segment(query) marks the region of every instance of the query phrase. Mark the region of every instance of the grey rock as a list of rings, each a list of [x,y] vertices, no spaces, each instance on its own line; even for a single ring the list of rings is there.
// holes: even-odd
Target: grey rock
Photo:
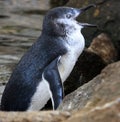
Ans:
[[[86,107],[86,106],[93,107],[97,106],[98,105],[102,105],[115,99],[119,99],[120,97],[120,76],[120,60],[119,62],[113,63],[109,65],[103,70],[102,70],[101,74],[97,76],[92,80],[84,85],[80,87],[72,93],[68,95],[64,98],[63,103],[60,105],[59,110],[73,110],[80,110]]]
[[[51,111],[45,111],[43,112],[0,112],[0,121],[3,122],[61,122],[69,118],[71,114],[68,112]]]

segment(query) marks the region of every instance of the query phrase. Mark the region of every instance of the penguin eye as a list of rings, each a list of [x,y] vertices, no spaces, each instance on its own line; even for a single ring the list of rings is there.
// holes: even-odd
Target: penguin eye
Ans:
[[[72,17],[72,15],[71,14],[67,14],[66,16],[68,19]]]

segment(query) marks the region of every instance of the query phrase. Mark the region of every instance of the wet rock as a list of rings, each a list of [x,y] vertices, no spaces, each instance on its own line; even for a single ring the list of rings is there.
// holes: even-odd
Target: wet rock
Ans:
[[[2,95],[5,88],[5,85],[1,85],[3,86],[0,86],[0,100],[1,102]]]
[[[19,61],[21,57],[32,44],[39,36],[41,32],[43,17],[43,15],[36,15],[35,13],[27,14],[22,14],[23,10],[27,9],[28,10],[35,9],[39,8],[39,10],[43,9],[45,10],[49,8],[50,7],[48,4],[48,0],[42,1],[31,1],[27,0],[21,1],[15,0],[9,0],[11,1],[5,0],[7,1],[0,1],[0,41],[0,64],[3,65],[12,64],[10,65],[15,64]],[[9,16],[8,18],[6,17],[1,17],[4,16]],[[2,78],[3,79],[4,78],[0,77],[0,82]],[[15,11],[19,10],[19,12],[18,13]],[[43,5],[42,3],[43,1]],[[2,69],[1,70],[2,72]]]
[[[8,64],[0,64],[0,85],[3,85],[1,84],[5,85],[7,82],[11,74],[11,73],[15,67],[16,64],[10,64],[12,63]]]
[[[96,77],[92,80],[79,88],[72,93],[65,97],[62,104],[60,105],[59,110],[77,110],[81,110],[85,108],[88,108],[88,110],[97,106],[103,106],[108,103],[116,99],[120,99],[120,82],[119,78],[120,74],[120,62],[116,62],[116,63],[111,64],[107,66],[104,70],[102,70],[101,74]]]
[[[0,122],[61,122],[65,120],[70,117],[70,113],[66,112],[51,111],[47,111],[45,112],[0,112]]]
[[[5,6],[5,2],[2,0],[0,2],[0,19],[10,18],[9,17],[9,15],[7,9],[6,11],[7,6]]]
[[[46,10],[50,8],[49,0],[39,0],[41,1],[37,0],[32,1],[30,0],[21,0],[23,1],[15,0],[12,0],[4,2],[7,8],[8,6],[11,12],[13,12],[19,11],[21,13],[22,11],[29,10],[27,11],[32,10]]]
[[[67,4],[69,0],[58,0],[60,1],[56,0],[50,0],[50,3],[52,7],[61,6],[63,6]]]

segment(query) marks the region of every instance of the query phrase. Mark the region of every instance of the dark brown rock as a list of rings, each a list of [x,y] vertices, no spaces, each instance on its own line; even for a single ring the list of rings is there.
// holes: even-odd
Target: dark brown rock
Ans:
[[[112,40],[108,37],[109,36],[104,33],[103,33],[99,35],[95,38],[93,40],[89,48],[88,49],[89,51],[94,53],[101,57],[104,61],[106,64],[112,63],[112,62],[116,61],[117,57],[117,52],[114,45],[113,46]]]
[[[66,4],[66,2],[67,4],[69,0],[58,0],[60,1],[56,0],[50,0],[50,3],[52,7],[62,6]]]

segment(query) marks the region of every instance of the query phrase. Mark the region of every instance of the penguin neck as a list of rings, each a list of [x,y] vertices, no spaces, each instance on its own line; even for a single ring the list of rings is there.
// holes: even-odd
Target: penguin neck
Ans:
[[[60,73],[60,76],[63,83],[66,79],[67,79],[75,65],[76,61],[77,63],[78,58],[82,52],[85,46],[85,41],[83,36],[80,31],[79,29],[79,31],[75,31],[75,32],[70,34],[70,35],[68,34],[63,41],[64,44],[67,50],[67,53],[61,57],[60,62],[60,64],[58,68]]]
[[[65,38],[66,41],[65,42],[66,48],[67,46],[68,51],[71,50],[73,50],[74,51],[76,56],[79,57],[83,50],[85,46],[85,40],[81,32],[81,29],[78,29],[76,30],[72,33],[68,33]]]

